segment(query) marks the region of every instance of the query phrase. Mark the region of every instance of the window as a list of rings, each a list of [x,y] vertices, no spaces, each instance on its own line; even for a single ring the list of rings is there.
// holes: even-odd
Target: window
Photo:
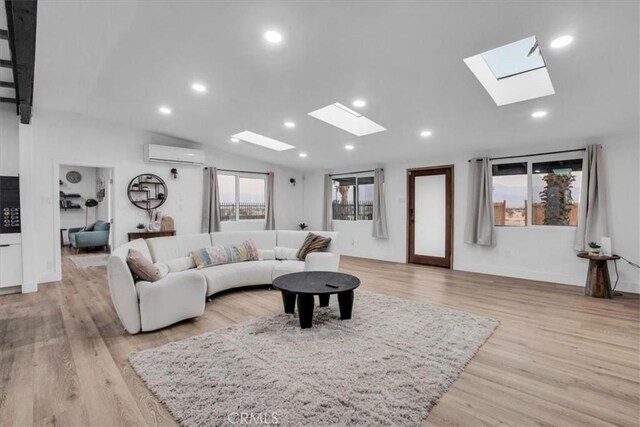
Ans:
[[[265,192],[266,182],[265,178],[250,174],[236,174],[220,173],[218,176],[218,184],[220,203],[220,221],[263,220],[266,218],[265,213]]]
[[[350,177],[339,177],[333,178],[333,192],[332,215],[332,220],[372,220],[373,216],[373,198],[374,176],[352,176]]]
[[[502,226],[526,226],[527,197],[527,162],[523,163],[513,163],[493,165],[492,170],[494,213],[494,224]]]
[[[577,225],[578,210],[580,199],[580,187],[582,179],[582,158],[563,161],[552,161],[532,163],[532,188],[533,192],[532,219],[532,225]]]
[[[579,154],[571,158],[560,158],[552,156],[538,156],[527,162],[493,163],[492,171],[494,214],[494,226],[526,226],[530,225],[543,226],[576,226],[580,199],[580,190],[582,178],[582,158]]]

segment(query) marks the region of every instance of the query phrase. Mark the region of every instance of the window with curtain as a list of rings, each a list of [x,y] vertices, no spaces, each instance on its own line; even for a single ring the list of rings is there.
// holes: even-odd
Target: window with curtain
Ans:
[[[218,173],[218,183],[220,199],[220,221],[266,220],[266,205],[265,201],[266,187],[266,176],[255,174],[238,174],[226,172]]]
[[[492,165],[494,220],[495,226],[511,226],[515,227],[534,226],[577,226],[582,178],[582,156],[577,154],[563,156],[556,155],[535,157],[522,161],[506,160]]]
[[[371,221],[373,217],[374,191],[374,176],[337,176],[332,178],[332,219],[344,221]]]

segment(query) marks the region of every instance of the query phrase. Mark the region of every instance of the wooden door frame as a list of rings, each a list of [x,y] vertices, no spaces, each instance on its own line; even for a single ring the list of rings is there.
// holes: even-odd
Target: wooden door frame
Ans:
[[[430,263],[430,265],[452,269],[453,265],[453,244],[454,222],[454,164],[445,165],[415,168],[408,168],[406,171],[406,189],[407,193],[406,216],[406,263],[411,263],[411,255],[414,249],[412,243],[412,233],[411,216],[410,211],[413,204],[411,188],[411,180],[412,176],[419,176],[419,172],[430,172],[443,170],[449,172],[449,182],[444,181],[449,191],[446,191],[446,219],[448,224],[445,231],[445,259],[436,257],[422,256],[423,260]]]

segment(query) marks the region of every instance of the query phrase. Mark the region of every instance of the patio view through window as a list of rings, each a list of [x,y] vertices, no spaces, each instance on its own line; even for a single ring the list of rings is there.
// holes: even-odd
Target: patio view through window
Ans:
[[[373,204],[374,176],[352,177],[337,177],[332,180],[333,186],[332,220],[372,220],[373,216]]]
[[[494,164],[492,169],[494,216],[494,225],[499,226],[555,225],[576,226],[577,222],[582,176],[582,158],[572,159],[535,162],[529,163],[525,162]],[[530,198],[533,203],[528,207]],[[531,188],[529,192],[529,181]]]
[[[229,174],[218,174],[218,183],[220,202],[220,221],[258,220],[265,219],[265,186],[266,182],[265,178],[241,175]]]

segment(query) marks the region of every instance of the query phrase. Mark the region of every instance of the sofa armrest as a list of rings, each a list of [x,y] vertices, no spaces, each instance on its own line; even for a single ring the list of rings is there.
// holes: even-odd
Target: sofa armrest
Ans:
[[[103,246],[108,244],[109,235],[109,231],[105,230],[103,231],[86,231],[75,233],[75,246],[78,247]]]
[[[337,273],[339,266],[340,255],[335,253],[327,252],[312,252],[306,256],[305,261],[305,271],[333,271]]]
[[[139,298],[141,325],[142,331],[149,331],[162,328],[182,320],[199,316],[204,313],[207,287],[206,281],[202,273],[198,271],[184,271],[169,274],[157,282],[137,282],[136,287]]]
[[[140,314],[138,304],[138,298],[132,275],[124,257],[117,253],[109,258],[107,269],[108,277],[109,289],[113,305],[117,314],[126,330],[131,334],[137,334],[140,330]],[[125,253],[126,249],[120,251]]]

